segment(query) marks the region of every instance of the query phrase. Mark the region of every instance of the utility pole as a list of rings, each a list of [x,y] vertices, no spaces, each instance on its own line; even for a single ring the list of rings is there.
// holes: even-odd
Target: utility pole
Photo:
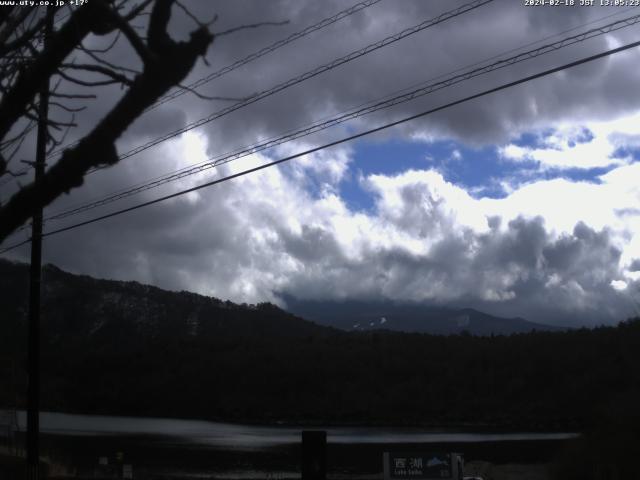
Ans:
[[[39,480],[41,475],[39,465],[40,454],[39,443],[40,377],[40,308],[41,284],[42,230],[42,221],[43,215],[42,208],[38,207],[34,212],[32,220],[29,305],[28,322],[28,355],[27,420],[27,480]],[[45,166],[50,82],[48,78],[44,78],[39,94],[38,119],[35,170],[35,184],[39,182],[44,174]],[[53,11],[47,6],[43,46],[43,51],[47,50],[53,30]]]

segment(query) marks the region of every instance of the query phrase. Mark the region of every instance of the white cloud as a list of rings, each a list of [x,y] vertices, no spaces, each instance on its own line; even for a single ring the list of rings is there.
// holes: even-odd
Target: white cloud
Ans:
[[[524,146],[510,143],[499,148],[499,152],[502,158],[512,161],[535,161],[540,163],[540,168],[544,170],[552,168],[565,169],[589,169],[630,163],[630,158],[618,158],[613,155],[620,146],[634,146],[640,143],[640,133],[637,126],[640,122],[640,114],[637,113],[614,120],[586,122],[577,127],[576,122],[562,123],[555,127],[551,135],[545,135],[545,131],[538,134],[538,140],[543,144],[539,146]]]
[[[522,187],[503,199],[474,199],[464,189],[445,181],[439,172],[411,170],[395,176],[371,175],[363,180],[376,199],[374,212],[353,212],[335,192],[323,192],[312,197],[293,177],[273,168],[244,178],[221,193],[207,193],[221,202],[233,231],[251,233],[235,236],[225,251],[210,251],[212,273],[206,282],[209,293],[244,301],[271,300],[281,291],[308,298],[382,297],[418,301],[475,304],[511,315],[545,314],[544,322],[579,314],[588,319],[602,315],[604,302],[610,310],[608,318],[624,317],[625,311],[618,303],[617,292],[634,281],[624,274],[625,260],[635,258],[629,251],[637,237],[629,232],[640,232],[640,223],[620,219],[615,210],[640,200],[640,193],[631,178],[639,176],[640,166],[623,166],[602,177],[602,184],[571,182],[564,180],[540,181]],[[227,278],[219,273],[233,271]],[[267,161],[256,156],[255,162]]]
[[[573,70],[425,117],[385,135],[430,142],[457,139],[468,145],[494,145],[522,132],[554,126],[554,130],[533,147],[506,143],[500,150],[505,161],[537,160],[543,170],[616,166],[596,183],[563,180],[535,181],[522,185],[496,180],[509,195],[501,199],[477,199],[432,169],[407,171],[397,176],[369,175],[358,180],[376,200],[374,212],[354,212],[340,195],[339,184],[350,177],[351,149],[329,149],[300,159],[284,169],[271,169],[74,232],[73,250],[66,235],[47,238],[45,254],[62,267],[92,275],[140,280],[171,288],[187,289],[241,301],[273,300],[279,290],[314,297],[381,296],[392,298],[485,305],[508,314],[557,316],[569,312],[609,313],[611,319],[621,319],[618,287],[626,283],[625,295],[633,295],[640,279],[640,166],[612,155],[620,147],[640,147],[639,118],[639,98],[628,87],[638,84],[638,49],[591,66]],[[517,1],[487,6],[344,66],[175,139],[95,175],[58,206],[107,193],[132,183],[273,137],[387,95],[394,91],[496,55],[508,46],[523,45],[601,17],[607,9],[522,9]],[[408,0],[403,10],[385,1],[287,49],[205,87],[203,94],[244,96],[277,83],[451,8],[446,1],[430,2]],[[631,32],[625,29],[533,62],[524,62],[473,83],[341,126],[339,133],[328,131],[275,149],[269,156],[257,154],[165,187],[163,194],[265,163],[371,125],[376,126],[461,97],[466,88],[477,91],[590,53],[601,43],[622,44]],[[208,59],[217,69],[310,24],[345,7],[340,1],[321,2],[219,2],[219,30],[271,18],[292,20],[281,28],[261,28],[215,44]],[[121,152],[207,115],[223,106],[187,94],[141,118],[118,143]],[[91,126],[114,100],[110,90],[103,93],[98,108],[79,113],[78,124]],[[195,68],[186,84],[211,72],[204,63]],[[451,169],[466,161],[457,149],[451,152]],[[183,33],[194,28],[190,20],[184,17],[175,28]],[[209,17],[209,2],[195,2],[204,18]],[[586,127],[594,138],[583,135]]]
[[[611,282],[611,286],[615,289],[620,291],[621,290],[625,290],[628,286],[627,282],[626,282],[622,280],[612,280]]]
[[[636,233],[640,233],[640,210],[633,210],[630,206],[640,205],[640,164],[636,163],[617,168],[599,177],[600,183],[586,182],[575,182],[565,179],[532,182],[517,189],[504,199],[492,199],[486,198],[479,201],[487,215],[500,217],[508,221],[522,215],[530,218],[540,216],[545,219],[545,223],[550,230],[558,234],[571,232],[579,220],[595,230],[610,229],[613,241],[623,250],[623,262],[630,262],[635,258],[640,258],[640,241]]]
[[[197,201],[180,198],[138,214],[134,220],[119,216],[101,232],[78,230],[73,256],[59,266],[100,276],[135,279],[174,289],[186,289],[239,301],[278,301],[278,291],[308,298],[383,298],[474,306],[492,313],[548,322],[579,318],[582,322],[617,321],[628,316],[626,297],[635,295],[638,283],[635,260],[640,258],[640,211],[629,208],[640,204],[640,164],[621,166],[602,176],[599,184],[564,180],[537,181],[517,188],[503,199],[473,198],[466,189],[448,182],[436,170],[409,170],[397,175],[367,175],[360,180],[375,201],[372,211],[353,211],[339,194],[336,181],[329,171],[314,171],[330,188],[313,190],[299,172],[313,172],[309,163],[283,168],[271,168],[199,192]],[[236,172],[271,161],[270,157],[255,155],[208,173],[210,178]],[[323,155],[324,164],[348,165],[352,154],[346,150],[327,150]],[[47,254],[61,259],[69,247],[62,235],[47,240]],[[195,139],[186,140],[183,148],[206,148]]]

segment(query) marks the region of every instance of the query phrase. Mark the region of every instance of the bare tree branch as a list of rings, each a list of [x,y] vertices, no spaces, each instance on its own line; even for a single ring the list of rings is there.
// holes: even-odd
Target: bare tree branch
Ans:
[[[45,121],[48,127],[53,128],[57,130],[61,130],[63,126],[64,127],[77,126],[77,124],[70,122],[65,122],[47,119]],[[25,117],[37,122],[38,118],[37,114],[33,114],[29,112],[25,113]]]
[[[188,86],[180,84],[178,84],[177,87],[186,91],[187,91],[204,100],[211,100],[228,101],[237,102],[245,100],[247,98],[239,97],[235,97],[213,96],[207,96]]]
[[[4,137],[15,122],[22,115],[28,104],[36,94],[43,80],[50,77],[56,70],[60,64],[73,50],[91,30],[93,25],[110,12],[104,0],[93,0],[81,8],[75,10],[70,20],[57,32],[52,36],[49,47],[41,53],[29,67],[21,73],[12,89],[3,96],[0,102],[0,138]]]
[[[140,71],[131,68],[115,65],[100,57],[93,51],[80,46],[79,48],[82,52],[86,54],[98,63],[103,65],[114,70],[121,70],[119,71],[135,74],[141,73]]]
[[[143,40],[127,22],[115,12],[113,12],[114,19],[118,26],[119,30],[123,33],[142,61],[146,64],[150,59],[150,54],[148,49]]]
[[[114,143],[122,134],[150,105],[154,103],[172,87],[180,83],[193,67],[198,58],[204,56],[214,37],[204,26],[193,31],[189,40],[185,42],[175,42],[166,32],[171,12],[172,0],[155,0],[149,21],[148,42],[144,46],[143,71],[133,79],[127,91],[110,112],[84,137],[74,146],[65,150],[59,160],[46,171],[41,181],[21,188],[0,210],[0,241],[29,219],[38,206],[46,205],[62,194],[82,184],[85,174],[92,168],[116,163],[118,158]],[[60,52],[42,52],[57,55],[58,62],[45,63],[42,58],[37,58],[32,69],[38,64],[38,71],[51,74],[59,67],[73,48],[60,40],[62,30],[56,35],[58,48],[64,49],[66,55],[60,59]],[[117,27],[131,40],[124,23],[128,25],[116,11],[110,8],[105,14],[110,15]],[[25,91],[15,102],[24,107],[20,110],[14,114],[22,117],[32,95]],[[90,28],[85,25],[80,34],[68,35],[78,46]],[[24,79],[22,83],[38,87],[37,82]],[[0,120],[0,139],[6,133],[1,130],[6,127]],[[0,112],[9,110],[2,100]],[[81,8],[74,12],[74,16],[86,10]],[[83,20],[88,22],[93,18],[89,16]],[[78,19],[77,26],[83,25]],[[91,0],[98,4],[101,0]],[[65,94],[56,93],[58,97]],[[14,122],[5,122],[9,125]]]
[[[217,21],[218,17],[217,15],[214,15],[212,19],[208,22],[203,22],[201,21],[191,13],[189,9],[184,6],[179,0],[176,0],[176,5],[199,27],[208,27]]]
[[[94,94],[69,94],[56,92],[49,95],[52,97],[71,99],[95,99],[98,97]]]
[[[101,49],[89,49],[85,47],[82,46],[82,43],[79,47],[80,49],[86,52],[99,53],[105,53],[109,51],[113,48],[120,38],[122,32],[119,30],[117,30],[112,41],[105,48]]]
[[[102,86],[120,83],[121,84],[130,86],[132,84],[132,80],[123,75],[118,74],[114,72],[109,73],[99,72],[110,77],[110,80],[98,80],[94,81],[90,80],[84,80],[76,78],[61,70],[59,70],[55,73],[70,82],[82,86],[89,87]],[[82,68],[77,68],[75,69],[90,71],[97,71],[98,66],[95,66],[96,69]],[[71,69],[75,67],[67,65],[64,67]]]
[[[62,104],[58,102],[50,101],[52,102],[49,102],[50,106],[56,107],[70,113],[76,113],[81,111],[86,110],[87,107],[85,106],[74,108]]]
[[[143,14],[143,11],[151,4],[153,0],[144,0],[142,3],[137,6],[133,7],[131,11],[125,15],[124,14],[124,19],[127,21],[133,20],[131,19],[138,17]]]
[[[67,136],[71,130],[71,127],[67,127],[63,132],[60,138],[56,139],[52,134],[51,137],[51,144],[47,151],[47,155],[51,154],[51,153],[65,141]],[[71,121],[75,123],[75,113],[71,113]]]
[[[30,9],[23,8],[18,10],[18,15],[13,15],[15,9],[8,8],[6,16],[0,17],[2,20],[0,31],[0,44],[5,44],[16,31],[16,30],[27,18],[31,14]],[[4,13],[5,9],[0,9],[0,12]]]
[[[289,21],[280,21],[278,22],[259,22],[259,23],[243,25],[219,32],[215,34],[217,38],[218,37],[236,33],[236,32],[248,29],[253,29],[265,26],[280,26],[285,25],[289,23]]]

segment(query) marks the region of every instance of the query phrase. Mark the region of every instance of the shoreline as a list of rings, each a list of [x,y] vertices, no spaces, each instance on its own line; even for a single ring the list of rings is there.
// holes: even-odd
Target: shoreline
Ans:
[[[158,420],[207,422],[246,427],[299,428],[303,429],[310,428],[367,428],[410,429],[423,429],[431,433],[477,433],[514,434],[521,433],[582,434],[586,426],[580,426],[575,422],[567,421],[563,426],[554,421],[547,425],[540,423],[527,424],[476,422],[421,422],[407,421],[403,422],[378,420],[349,422],[333,420],[262,419],[250,418],[234,418],[210,416],[205,417],[187,416],[165,416],[151,414],[147,415],[124,413],[102,412],[98,413],[77,411],[43,410],[41,414],[67,415],[138,420]],[[18,415],[25,415],[25,409],[18,409]],[[0,407],[0,412],[10,410],[10,408]]]

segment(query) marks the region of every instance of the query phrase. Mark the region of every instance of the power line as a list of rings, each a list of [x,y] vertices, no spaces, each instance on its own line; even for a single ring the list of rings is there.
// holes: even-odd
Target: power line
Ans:
[[[290,43],[328,26],[359,11],[371,6],[382,0],[366,0],[338,13],[331,17],[322,20],[306,28],[257,51],[198,80],[188,85],[188,89],[195,89],[240,67],[246,64],[272,52]],[[189,90],[181,89],[168,94],[161,98],[145,111],[149,111],[182,95],[189,92]]]
[[[51,215],[45,220],[58,220],[90,210],[188,176],[196,174],[215,167],[287,142],[307,136],[320,131],[374,112],[404,103],[473,78],[573,45],[604,34],[634,25],[640,22],[640,15],[636,15],[554,42],[466,72],[410,91],[378,102],[302,128],[272,139],[236,151],[211,158],[205,162],[179,170],[175,172],[112,194],[95,201]]]
[[[494,0],[475,0],[455,9],[443,13],[434,18],[422,22],[353,52],[278,84],[271,88],[257,93],[232,105],[217,111],[208,116],[193,122],[181,128],[168,133],[136,147],[121,155],[118,160],[123,160],[139,153],[151,147],[231,113],[307,80],[345,64],[379,49],[385,47],[409,36],[473,10]]]
[[[438,80],[476,66],[484,64],[501,56],[532,46],[562,35],[599,22],[612,17],[627,13],[639,7],[631,7],[593,20],[548,36],[542,38],[532,42],[501,52],[490,57],[456,69],[447,73],[436,76],[429,79],[395,91],[381,98],[389,99],[400,94],[409,92],[419,86],[423,86],[428,82]],[[199,163],[184,167],[177,170],[160,175],[117,190],[106,196],[94,201],[88,202],[91,204],[110,199],[115,196],[122,193],[128,193],[135,194],[134,190],[138,187],[143,186],[200,166],[209,164],[214,160],[231,154],[233,152],[228,152]],[[381,99],[369,101],[353,106],[349,109],[337,115],[342,115],[355,110],[361,107],[367,106],[381,101]],[[290,129],[276,136],[271,137],[268,141],[275,140],[280,136],[293,133],[298,129]],[[261,144],[254,144],[247,146],[239,147],[236,152],[252,148],[256,148]],[[333,114],[318,120],[321,122],[333,118]],[[84,207],[88,203],[76,202],[75,205]],[[76,207],[71,207],[61,213],[68,212]],[[610,25],[606,25],[599,28],[605,28]]]
[[[430,19],[401,31],[360,49],[292,78],[273,87],[255,94],[232,105],[217,111],[206,117],[191,123],[182,128],[168,133],[136,147],[119,156],[119,161],[130,157],[156,145],[224,116],[307,80],[328,71],[396,42],[416,33],[461,15],[495,0],[475,0],[457,8],[443,13],[434,18]],[[87,172],[91,174],[102,169],[104,167],[97,167]]]
[[[507,50],[478,62],[460,68],[446,74],[438,76],[430,80],[435,80],[443,77],[486,62],[495,59],[502,55],[508,54],[559,36],[596,23],[614,16],[618,16],[628,12],[639,7],[632,7],[603,16],[589,22],[584,23],[577,26],[520,46],[512,49]],[[328,19],[325,19],[307,28],[300,32],[292,34],[289,38],[321,24],[335,17],[345,14],[359,5],[366,3],[365,1],[360,4],[355,5],[349,9],[343,11]],[[49,156],[53,156],[59,154],[62,150],[79,143],[77,142],[72,142],[50,153]],[[418,85],[422,85],[425,82],[421,82],[391,94],[405,92]],[[9,176],[4,181],[0,180],[0,187],[11,182],[14,179]],[[29,166],[16,174],[16,176],[24,175],[29,172],[30,168]],[[133,186],[141,185],[147,182],[162,177],[160,176],[140,183]],[[56,23],[71,15],[67,14],[54,22]],[[367,102],[354,107],[355,108],[369,104],[372,102]],[[195,82],[188,87],[193,88],[197,82]],[[283,39],[273,44],[286,41]],[[118,193],[127,189],[122,189],[117,191]],[[270,48],[271,47],[266,47],[260,51]],[[203,163],[210,162],[208,160]]]
[[[65,227],[44,233],[41,237],[46,237],[74,229],[152,205],[205,188],[253,173],[328,148],[360,138],[458,105],[540,78],[571,68],[640,46],[640,40],[620,47],[596,54],[516,80],[463,98],[381,126],[377,127],[310,149],[255,167],[218,179],[146,202],[119,210]],[[30,239],[0,250],[0,254],[5,253],[31,241]]]
[[[213,113],[208,117],[196,121],[176,131],[171,132],[130,150],[119,157],[119,161],[130,157],[160,143],[212,121],[234,111],[249,105],[297,84],[384,47],[428,28],[444,22],[492,2],[493,0],[475,0],[456,8],[445,12],[431,19],[422,22],[376,42],[316,68],[296,77],[292,78],[269,89],[265,90],[226,108]],[[90,174],[102,168],[98,167],[88,172]]]
[[[378,3],[383,0],[365,0],[320,21],[271,44],[236,61],[186,86],[186,88],[179,89],[162,97],[155,103],[146,109],[143,114],[186,93],[228,73],[242,66],[277,50],[316,31],[320,30],[362,10]],[[80,142],[74,141],[52,152],[49,157],[57,155],[66,149],[76,145]]]

